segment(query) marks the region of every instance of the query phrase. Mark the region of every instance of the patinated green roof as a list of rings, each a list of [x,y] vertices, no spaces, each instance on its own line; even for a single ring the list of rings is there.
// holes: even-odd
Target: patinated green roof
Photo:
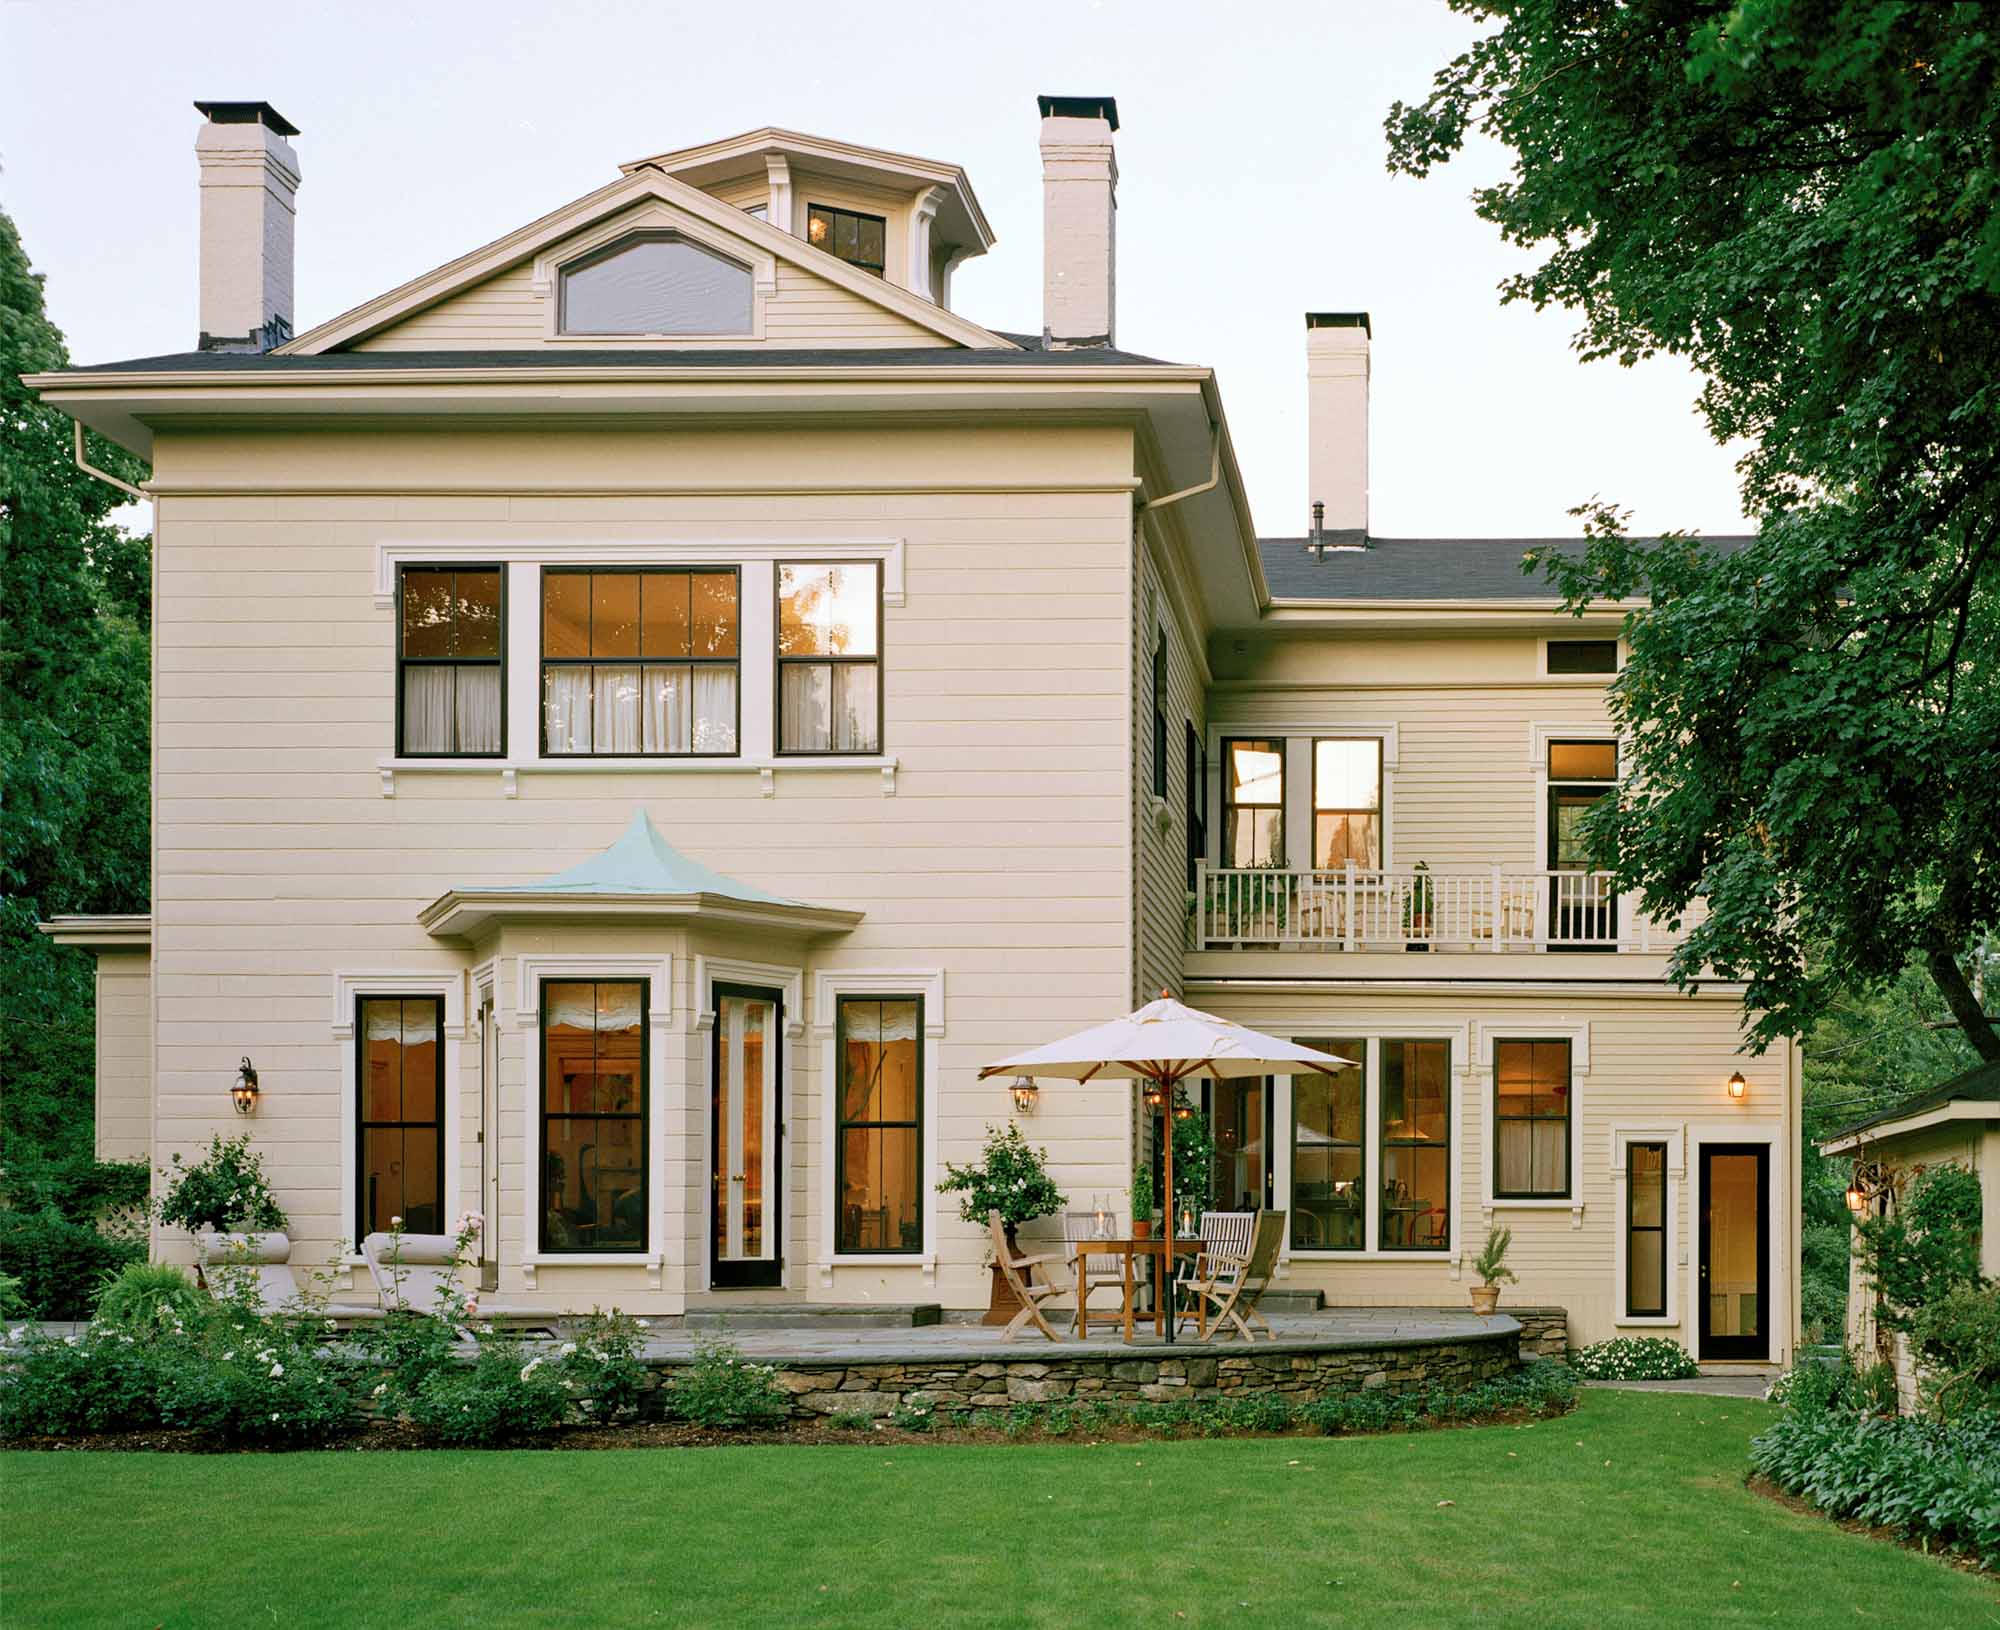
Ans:
[[[679,896],[706,894],[756,903],[795,906],[802,902],[773,894],[718,873],[680,853],[657,829],[642,808],[614,843],[595,856],[540,881],[481,889],[481,894],[539,896],[584,895]]]

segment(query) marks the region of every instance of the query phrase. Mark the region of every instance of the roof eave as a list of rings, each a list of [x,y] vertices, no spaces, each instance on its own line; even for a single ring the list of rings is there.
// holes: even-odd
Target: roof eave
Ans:
[[[123,915],[67,915],[54,917],[37,925],[38,931],[60,945],[78,947],[97,952],[116,950],[147,950],[151,947],[152,919],[146,914]]]
[[[1863,1122],[1817,1145],[1822,1156],[1829,1157],[1855,1153],[1866,1147],[1897,1137],[1910,1135],[1953,1122],[2000,1121],[2000,1101],[1982,1098],[1954,1099],[1927,1109],[1893,1115],[1887,1119]]]
[[[806,939],[847,932],[862,921],[864,912],[789,902],[755,902],[705,892],[674,895],[638,895],[623,893],[526,894],[504,889],[448,891],[418,913],[417,922],[432,938],[461,941],[476,938],[492,927],[515,922],[543,923],[628,921],[633,922],[690,922],[752,928]]]

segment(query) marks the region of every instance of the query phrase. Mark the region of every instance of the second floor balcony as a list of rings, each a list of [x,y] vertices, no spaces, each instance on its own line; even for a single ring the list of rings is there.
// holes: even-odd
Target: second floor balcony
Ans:
[[[1349,865],[1341,869],[1217,868],[1204,863],[1196,869],[1192,950],[1281,949],[1527,953],[1556,951],[1660,953],[1676,944],[1681,936],[1637,912],[1631,898],[1617,894],[1607,873],[1570,870],[1371,870]]]

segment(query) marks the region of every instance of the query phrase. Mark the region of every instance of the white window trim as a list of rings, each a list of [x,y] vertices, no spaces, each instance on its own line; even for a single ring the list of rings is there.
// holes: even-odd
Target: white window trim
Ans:
[[[433,968],[400,972],[336,970],[333,983],[332,1037],[340,1044],[341,1070],[340,1238],[350,1247],[341,1260],[349,1268],[363,1266],[356,1194],[358,1176],[359,1084],[355,1030],[359,1000],[364,997],[414,996],[443,998],[443,1090],[444,1192],[440,1209],[443,1217],[456,1217],[463,1210],[460,1193],[462,1047],[467,1040],[464,973]]]
[[[817,1264],[821,1288],[831,1288],[838,1267],[866,1267],[878,1270],[919,1267],[925,1286],[935,1285],[938,1257],[938,1118],[941,1089],[941,1050],[946,1031],[946,974],[943,968],[895,969],[826,969],[815,973],[813,987],[813,1029],[820,1043],[822,1130],[820,1189],[815,1210],[820,1230]],[[923,1048],[922,1191],[925,1198],[924,1249],[920,1255],[842,1254],[833,1249],[837,1234],[835,1175],[837,1167],[837,1010],[840,997],[887,997],[908,995],[922,997],[925,1035]]]
[[[1285,744],[1282,824],[1289,870],[1310,870],[1313,829],[1312,743],[1318,739],[1377,739],[1381,745],[1382,867],[1387,871],[1395,868],[1395,773],[1400,763],[1400,728],[1397,722],[1376,720],[1339,721],[1320,719],[1301,721],[1290,707],[1258,708],[1237,703],[1237,711],[1209,718],[1205,732],[1211,769],[1208,807],[1216,812],[1207,835],[1206,860],[1219,867],[1225,828],[1227,768],[1222,745],[1225,740],[1250,737],[1281,740]]]
[[[1768,1146],[1769,1196],[1767,1221],[1771,1324],[1767,1360],[1713,1360],[1717,1362],[1768,1363],[1780,1369],[1790,1363],[1792,1292],[1787,1271],[1788,1249],[1789,1172],[1782,1158],[1786,1135],[1778,1125],[1750,1126],[1725,1122],[1691,1124],[1687,1130],[1687,1180],[1690,1247],[1687,1252],[1685,1287],[1688,1308],[1687,1345],[1697,1360],[1701,1360],[1700,1269],[1699,1219],[1704,1201],[1701,1182],[1701,1152],[1709,1144],[1763,1144]]]
[[[546,1267],[644,1265],[657,1283],[665,1264],[666,1220],[666,1121],[663,1085],[666,1079],[667,1041],[673,1015],[670,955],[523,955],[517,959],[516,1029],[540,1037],[540,990],[543,980],[641,981],[647,984],[647,1122],[645,1133],[651,1195],[647,1221],[649,1246],[642,1252],[544,1252],[540,1248],[542,1154],[540,1108],[543,1100],[545,1061],[538,1040],[530,1042],[523,1107],[524,1195],[522,1260],[529,1290],[535,1289],[536,1270]]]
[[[1303,1036],[1337,1039],[1343,1033],[1364,1042],[1364,1249],[1352,1251],[1293,1249],[1289,1226],[1281,1243],[1278,1277],[1288,1277],[1290,1263],[1331,1264],[1362,1262],[1440,1262],[1450,1264],[1456,1278],[1465,1243],[1465,1201],[1463,1186],[1466,1085],[1471,1034],[1470,1026],[1414,1023],[1392,1014],[1344,1014],[1311,1031],[1301,1031],[1295,1017],[1275,1017],[1262,1021],[1247,1021],[1252,1027],[1298,1040]],[[1454,1101],[1447,1109],[1453,1144],[1449,1168],[1449,1197],[1453,1243],[1445,1252],[1384,1249],[1379,1246],[1380,1206],[1379,1076],[1382,1040],[1447,1040],[1453,1056],[1449,1075]],[[1296,1076],[1273,1077],[1272,1183],[1288,1212],[1292,1207],[1293,1092]]]
[[[1620,1327],[1665,1329],[1681,1325],[1679,1301],[1680,1197],[1685,1186],[1686,1138],[1682,1123],[1638,1124],[1619,1123],[1612,1125],[1610,1174],[1614,1198],[1613,1324]],[[1666,1146],[1663,1203],[1665,1263],[1664,1287],[1665,1309],[1664,1315],[1633,1315],[1627,1311],[1629,1233],[1628,1148],[1633,1143],[1662,1143]]]
[[[696,349],[739,346],[766,338],[766,305],[777,289],[775,256],[659,200],[648,200],[611,218],[590,232],[566,239],[534,259],[532,289],[544,307],[543,334],[546,344],[569,349]],[[561,328],[560,276],[565,269],[628,236],[669,232],[747,270],[753,279],[751,327],[744,331],[682,335],[676,334],[568,333]]]
[[[804,1252],[799,1239],[800,1207],[792,1204],[795,1150],[793,1105],[797,1094],[795,1074],[799,1051],[795,1043],[803,1033],[803,968],[792,964],[775,964],[698,954],[694,959],[691,1032],[698,1038],[712,1036],[717,1019],[713,991],[717,982],[779,991],[783,1014],[779,1040],[779,1158],[775,1176],[780,1192],[780,1238],[778,1242],[783,1285],[792,1286],[794,1270]],[[713,1248],[712,1207],[713,1158],[714,1047],[705,1040],[700,1043],[698,1168],[700,1172],[699,1283],[704,1291],[713,1289]]]
[[[1537,677],[1556,685],[1571,685],[1602,688],[1609,685],[1625,667],[1629,654],[1629,642],[1621,635],[1608,631],[1595,631],[1586,627],[1578,631],[1540,636],[1537,640]],[[1552,643],[1597,642],[1611,640],[1616,645],[1616,668],[1610,674],[1553,674],[1549,667],[1549,648]]]
[[[1580,1229],[1585,1208],[1583,1181],[1584,1114],[1586,1095],[1583,1083],[1590,1070],[1590,1022],[1560,1021],[1539,1024],[1530,1019],[1511,1017],[1503,1023],[1473,1025],[1475,1089],[1478,1093],[1481,1134],[1481,1205],[1488,1222],[1496,1211],[1570,1211],[1572,1229]],[[1494,1115],[1494,1043],[1500,1040],[1569,1040],[1571,1053],[1568,1196],[1544,1198],[1497,1198],[1494,1192],[1495,1138]]]

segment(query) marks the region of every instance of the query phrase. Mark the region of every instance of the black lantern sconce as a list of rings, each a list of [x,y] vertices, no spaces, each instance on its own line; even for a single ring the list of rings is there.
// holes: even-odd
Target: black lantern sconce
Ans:
[[[247,1116],[253,1113],[259,1100],[260,1090],[258,1074],[247,1054],[241,1062],[236,1080],[230,1085],[229,1092],[235,1109],[238,1114]]]

